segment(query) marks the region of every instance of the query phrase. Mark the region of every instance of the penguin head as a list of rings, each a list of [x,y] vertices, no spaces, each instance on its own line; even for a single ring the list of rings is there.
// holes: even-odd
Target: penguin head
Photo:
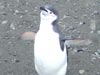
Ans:
[[[41,20],[43,20],[48,21],[52,23],[57,21],[58,17],[58,13],[56,9],[51,5],[45,5],[44,7],[40,7],[41,12],[40,15]]]

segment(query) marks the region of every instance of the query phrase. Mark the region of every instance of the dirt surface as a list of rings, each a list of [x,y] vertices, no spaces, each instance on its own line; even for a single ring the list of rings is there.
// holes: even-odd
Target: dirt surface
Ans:
[[[100,39],[99,41],[100,35],[100,0],[0,0],[0,75],[37,75],[34,68],[34,41],[29,41],[23,40],[19,37],[23,34],[22,33],[29,31],[37,31],[39,27],[39,11],[40,13],[39,7],[42,6],[47,3],[52,4],[56,7],[59,12],[60,18],[59,23],[58,23],[60,27],[62,32],[65,36],[72,37],[77,37],[89,39],[94,42],[87,46],[78,46],[72,47],[69,49],[69,53],[68,57],[69,59],[68,66],[68,70],[66,75],[100,75]]]

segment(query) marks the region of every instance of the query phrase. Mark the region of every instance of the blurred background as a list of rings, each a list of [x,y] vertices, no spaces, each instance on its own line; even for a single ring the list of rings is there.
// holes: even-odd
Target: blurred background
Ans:
[[[25,40],[21,39],[21,35],[25,32],[29,31],[33,31],[37,32],[39,28],[39,14],[40,12],[39,8],[40,6],[44,6],[46,4],[51,4],[55,6],[55,7],[59,12],[59,16],[60,16],[58,24],[61,30],[65,37],[69,37],[80,38],[90,39],[92,42],[92,43],[86,46],[76,46],[72,47],[68,50],[69,52],[68,59],[69,57],[68,66],[68,70],[66,75],[100,75],[100,0],[0,0],[0,75],[37,75],[34,68],[34,41],[30,40]]]

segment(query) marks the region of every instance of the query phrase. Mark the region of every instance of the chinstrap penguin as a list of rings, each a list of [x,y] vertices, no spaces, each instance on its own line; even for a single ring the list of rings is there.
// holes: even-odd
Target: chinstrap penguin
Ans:
[[[61,37],[61,33],[59,29],[57,24],[58,18],[58,13],[56,9],[51,5],[45,5],[44,7],[40,7],[41,12],[40,13],[40,26],[35,38],[34,45],[34,54],[35,68],[38,74],[41,75],[64,75],[66,74],[67,64],[68,60],[67,62],[67,49],[65,43],[65,39],[62,39]]]

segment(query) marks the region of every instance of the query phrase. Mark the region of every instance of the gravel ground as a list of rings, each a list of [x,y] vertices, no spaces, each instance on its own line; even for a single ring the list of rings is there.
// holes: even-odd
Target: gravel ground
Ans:
[[[58,23],[60,27],[62,32],[65,36],[72,37],[77,37],[89,39],[94,42],[87,46],[79,46],[71,47],[69,50],[69,54],[68,58],[69,58],[68,66],[68,70],[66,75],[100,75],[100,39],[99,41],[100,35],[100,0],[39,0],[0,0],[0,75],[37,75],[34,68],[34,61],[33,57],[34,57],[33,52],[34,48],[33,43],[34,45],[34,41],[27,41],[20,39],[21,34],[27,31],[37,31],[39,26],[39,11],[40,13],[39,7],[44,5],[45,4],[49,3],[54,5],[57,9],[59,11],[60,17],[59,23]]]

